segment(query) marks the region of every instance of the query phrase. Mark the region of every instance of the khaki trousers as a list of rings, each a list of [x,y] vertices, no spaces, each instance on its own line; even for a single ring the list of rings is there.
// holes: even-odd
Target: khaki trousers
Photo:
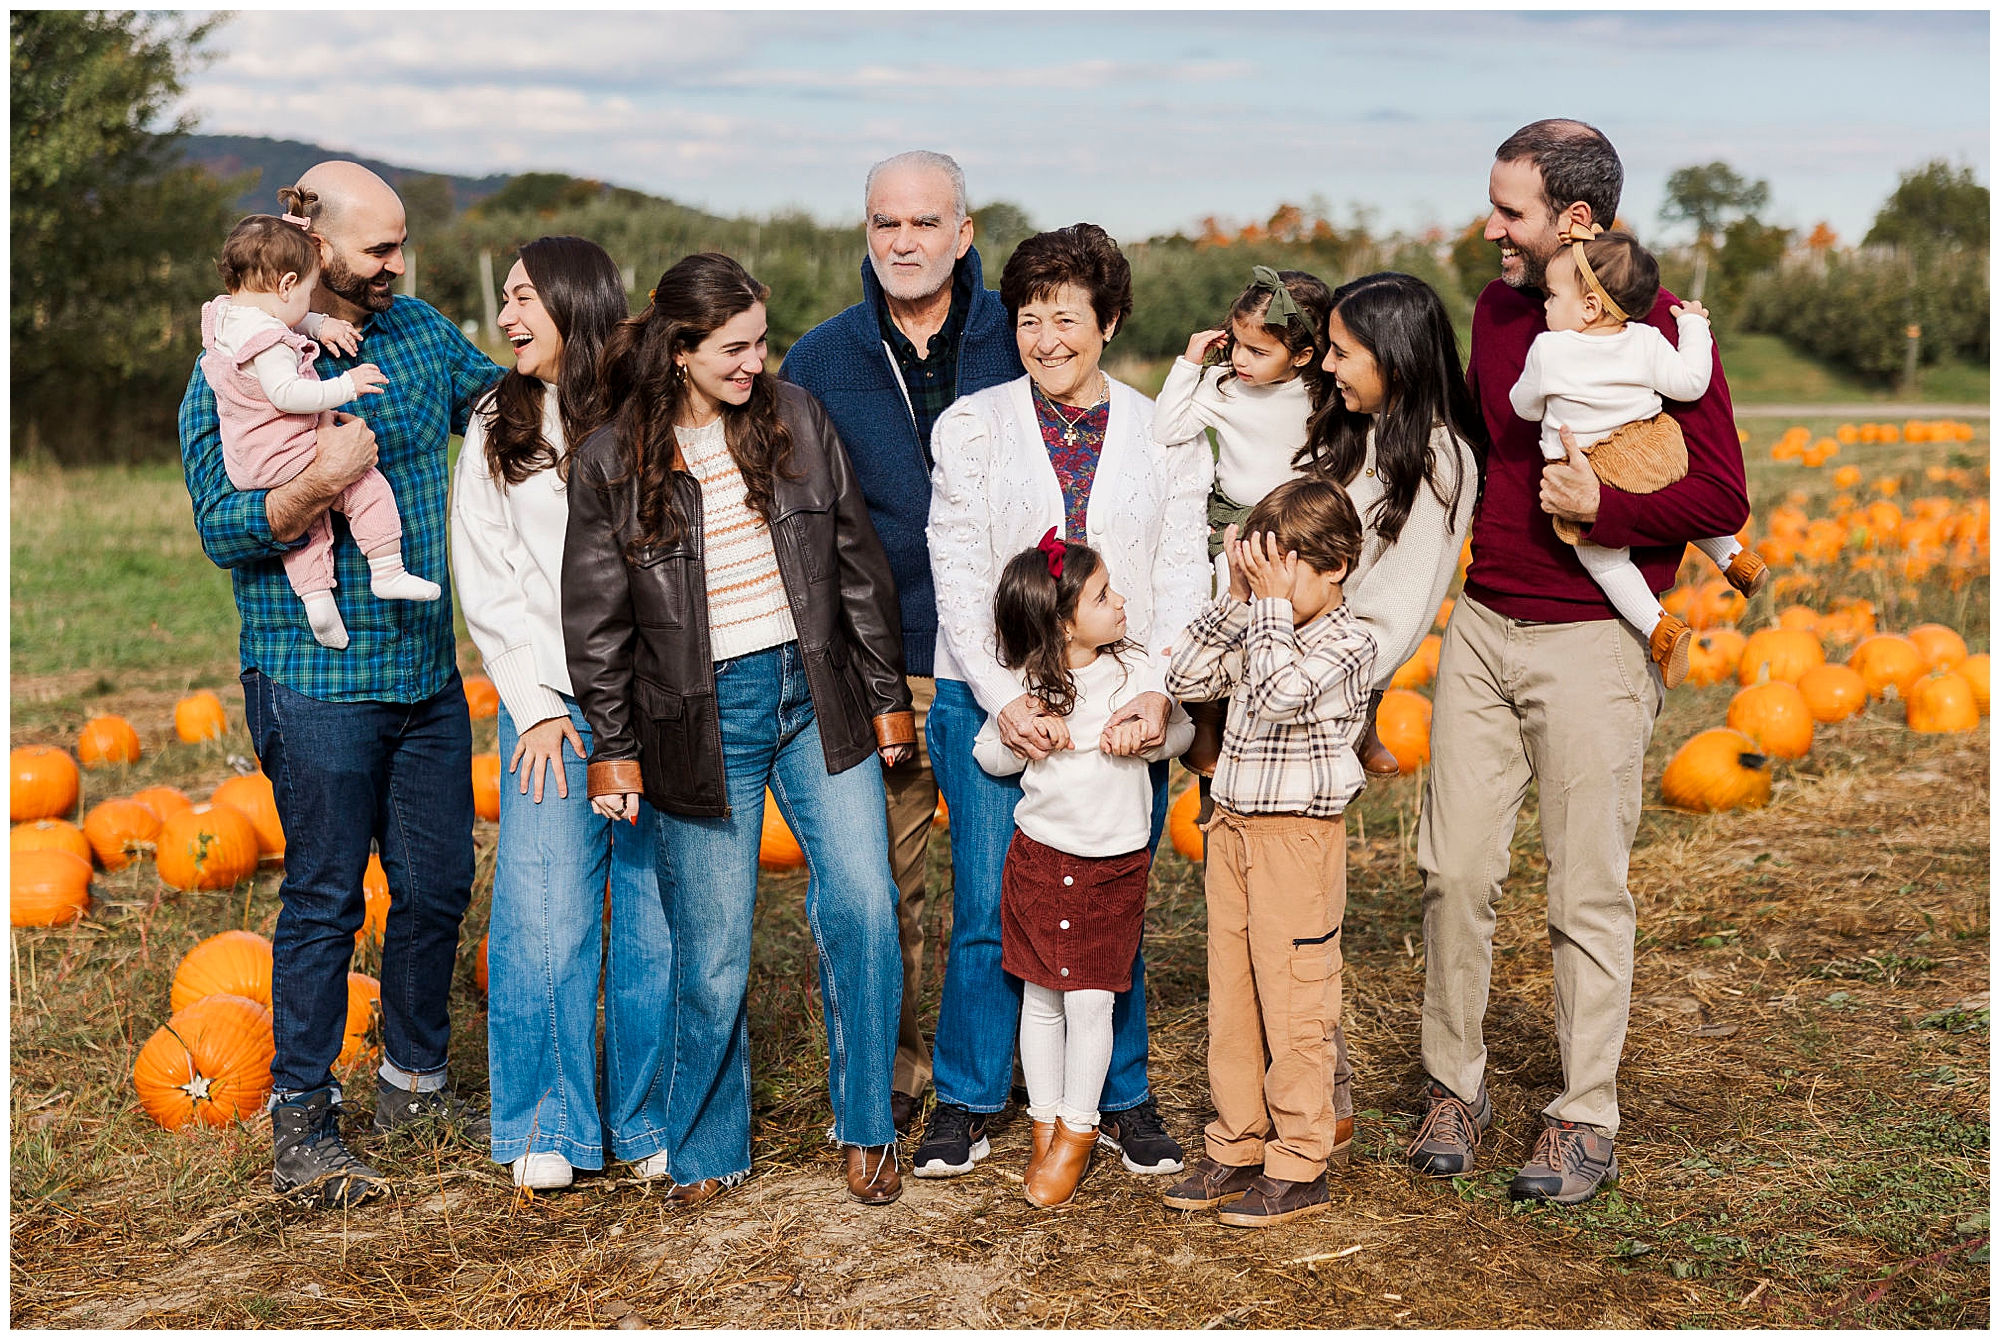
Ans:
[[[919,1097],[930,1084],[932,1069],[931,1047],[919,1027],[917,1011],[923,976],[925,937],[923,915],[926,903],[927,842],[939,797],[926,746],[925,723],[934,695],[935,681],[927,677],[906,677],[915,709],[916,757],[896,767],[884,769],[892,875],[899,892],[898,917],[903,976],[902,1005],[892,1083],[893,1092]]]
[[[1336,1140],[1335,1083],[1342,961],[1339,932],[1345,906],[1344,819],[1237,815],[1218,806],[1207,827],[1206,896],[1208,923],[1209,1079],[1217,1117],[1204,1130],[1207,1156],[1232,1167],[1262,1164],[1267,1175],[1289,1181],[1311,1181],[1323,1175]]]
[[[1617,1129],[1616,1076],[1627,1029],[1635,936],[1635,907],[1626,883],[1630,853],[1641,810],[1643,758],[1663,697],[1641,638],[1618,619],[1547,625],[1512,620],[1461,597],[1443,635],[1434,699],[1432,753],[1416,842],[1423,886],[1426,981],[1420,1044],[1427,1074],[1464,1100],[1474,1101],[1488,1061],[1482,1023],[1488,1004],[1496,913],[1517,818],[1531,779],[1537,783],[1547,875],[1547,928],[1553,956],[1555,1022],[1566,1086],[1544,1112],[1612,1135]]]

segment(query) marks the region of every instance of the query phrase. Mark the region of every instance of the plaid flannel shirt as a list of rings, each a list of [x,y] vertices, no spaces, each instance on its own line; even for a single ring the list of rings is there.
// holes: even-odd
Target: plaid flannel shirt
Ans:
[[[306,541],[275,541],[268,522],[265,490],[236,490],[225,472],[214,395],[197,363],[178,415],[184,473],[202,546],[214,564],[229,570],[241,620],[240,663],[308,697],[328,701],[419,702],[445,689],[456,665],[448,560],[448,436],[463,433],[472,405],[503,371],[468,341],[454,324],[426,302],[398,295],[390,309],[367,318],[359,353],[351,358],[323,351],[314,366],[322,379],[331,379],[366,361],[376,363],[387,379],[386,390],[341,407],[362,417],[376,434],[380,469],[393,489],[403,526],[403,556],[407,570],[444,587],[435,603],[376,599],[370,592],[368,565],[339,513],[332,513],[338,605],[351,639],[346,650],[325,648],[312,637],[301,601],[288,583],[281,556]]]
[[[1290,601],[1274,598],[1245,603],[1225,594],[1189,625],[1171,659],[1167,688],[1178,700],[1201,701],[1230,696],[1223,743],[1211,788],[1216,803],[1242,814],[1297,813],[1316,818],[1337,818],[1366,782],[1353,746],[1366,718],[1376,652],[1373,636],[1345,603],[1294,629]]]
[[[895,357],[927,465],[931,463],[929,446],[936,419],[957,399],[957,376],[959,356],[970,300],[966,279],[955,278],[952,303],[944,326],[928,341],[927,356],[919,356],[913,343],[895,323],[888,310],[886,299],[877,306],[878,324],[884,340]],[[968,273],[961,266],[960,275]]]

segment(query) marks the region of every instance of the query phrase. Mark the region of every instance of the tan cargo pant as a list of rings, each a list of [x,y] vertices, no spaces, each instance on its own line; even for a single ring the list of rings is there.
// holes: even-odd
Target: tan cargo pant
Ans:
[[[934,696],[935,680],[925,677],[907,677],[915,711],[916,757],[884,772],[892,872],[899,894],[898,917],[903,976],[902,1005],[891,1089],[916,1098],[930,1085],[933,1053],[919,1026],[917,1011],[923,976],[925,937],[923,915],[926,904],[927,843],[939,796],[925,741],[925,721]]]
[[[1628,861],[1642,806],[1642,761],[1663,696],[1639,635],[1618,619],[1549,625],[1510,620],[1468,598],[1459,599],[1443,636],[1434,697],[1432,753],[1417,836],[1417,859],[1424,878],[1425,992],[1420,1040],[1426,1073],[1464,1100],[1474,1100],[1487,1064],[1483,1022],[1488,1003],[1497,904],[1510,862],[1510,843],[1531,778],[1537,783],[1547,875],[1547,927],[1553,955],[1555,1023],[1566,1085],[1544,1113],[1614,1134],[1617,1128],[1616,1077],[1628,1024],[1636,913],[1627,884]]]
[[[1262,1164],[1267,1175],[1289,1181],[1311,1181],[1323,1175],[1336,1141],[1335,1083],[1342,961],[1339,932],[1346,902],[1344,818],[1239,815],[1218,806],[1208,826],[1205,892],[1208,921],[1209,1030],[1208,1069],[1216,1119],[1204,1129],[1207,1156],[1232,1167]]]

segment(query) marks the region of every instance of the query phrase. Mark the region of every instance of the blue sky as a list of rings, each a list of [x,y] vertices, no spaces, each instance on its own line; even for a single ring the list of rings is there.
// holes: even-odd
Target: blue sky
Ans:
[[[541,169],[598,177],[731,215],[801,206],[827,222],[858,220],[862,177],[871,161],[911,146],[944,149],[966,166],[973,203],[1012,199],[1043,227],[1089,218],[1128,239],[1186,228],[1207,213],[1243,221],[1319,197],[1343,223],[1361,207],[1379,228],[1458,227],[1481,212],[1492,149],[1518,125],[1545,115],[1576,115],[1607,131],[1627,166],[1623,215],[1646,236],[1674,240],[1658,217],[1666,177],[1675,167],[1719,159],[1772,185],[1771,221],[1804,228],[1824,218],[1846,242],[1857,241],[1902,169],[1945,157],[1990,181],[1989,17],[1985,11],[1568,12],[1466,11],[1103,11],[368,12],[240,11],[210,40],[211,61],[188,78],[186,103],[204,130],[307,140],[416,167],[473,174]]]

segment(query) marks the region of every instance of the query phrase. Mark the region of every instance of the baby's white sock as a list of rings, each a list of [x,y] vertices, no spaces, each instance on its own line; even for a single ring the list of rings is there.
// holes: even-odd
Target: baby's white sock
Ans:
[[[439,585],[410,573],[405,568],[400,550],[368,559],[371,575],[371,591],[377,598],[427,602],[437,600],[442,593]]]
[[[349,644],[349,638],[331,590],[309,592],[301,595],[309,625],[315,638],[320,644],[335,650],[345,649]]]

